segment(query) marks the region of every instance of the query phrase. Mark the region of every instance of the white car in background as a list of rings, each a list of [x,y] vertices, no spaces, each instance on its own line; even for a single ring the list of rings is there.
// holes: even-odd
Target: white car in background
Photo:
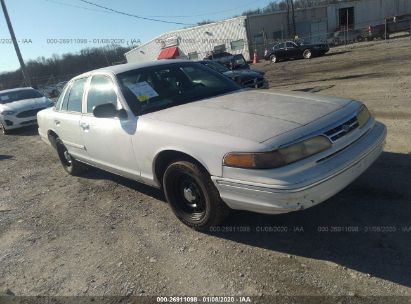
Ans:
[[[383,150],[386,134],[386,127],[374,119],[362,103],[353,100],[307,94],[243,89],[227,77],[196,62],[184,61],[160,61],[140,65],[130,64],[108,67],[83,74],[72,79],[66,86],[55,107],[38,113],[39,133],[42,139],[55,148],[65,170],[70,174],[79,174],[85,163],[164,190],[167,200],[176,216],[185,224],[196,229],[203,230],[220,223],[232,208],[270,214],[285,213],[311,207],[326,200],[347,186],[373,163]]]
[[[8,131],[14,129],[37,124],[37,113],[46,108],[54,106],[54,103],[39,92],[30,87],[19,88],[0,91],[0,128],[3,134],[7,134]]]

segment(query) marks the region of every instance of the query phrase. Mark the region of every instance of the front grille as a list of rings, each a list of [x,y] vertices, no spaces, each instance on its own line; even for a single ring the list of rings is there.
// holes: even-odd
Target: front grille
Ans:
[[[33,124],[37,122],[37,120],[28,120],[30,121],[25,121],[20,124],[20,125],[24,125]]]
[[[34,109],[26,111],[21,112],[16,115],[16,117],[20,118],[24,118],[36,116],[38,112],[46,108],[36,108],[38,109]]]
[[[333,142],[334,142],[348,134],[354,130],[359,127],[358,121],[356,116],[326,132],[325,133],[326,136]]]

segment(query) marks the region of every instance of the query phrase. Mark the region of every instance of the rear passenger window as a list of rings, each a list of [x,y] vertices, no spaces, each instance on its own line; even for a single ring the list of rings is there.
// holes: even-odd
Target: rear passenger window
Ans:
[[[69,95],[67,94],[66,94],[68,90],[69,85],[67,84],[66,84],[63,89],[56,103],[55,108],[58,110],[60,110],[62,103],[63,105],[63,100],[64,100],[66,95]]]
[[[87,113],[92,113],[94,108],[99,105],[104,104],[111,103],[117,106],[117,95],[114,89],[114,85],[112,81],[109,77],[101,75],[96,75],[98,76],[93,76],[91,81],[87,99]]]
[[[87,78],[83,78],[83,79],[76,80],[72,85],[70,90],[66,92],[63,103],[62,110],[64,110],[74,112],[80,112],[81,114],[82,108],[82,100],[83,96],[84,88]]]

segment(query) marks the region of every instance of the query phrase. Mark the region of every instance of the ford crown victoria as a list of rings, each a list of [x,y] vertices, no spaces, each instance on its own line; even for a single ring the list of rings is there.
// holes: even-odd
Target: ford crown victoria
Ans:
[[[386,135],[386,127],[374,119],[362,103],[354,100],[297,93],[243,89],[227,77],[196,62],[182,61],[161,61],[153,63],[118,65],[89,72],[76,77],[67,84],[55,107],[38,112],[39,133],[43,140],[55,148],[65,170],[70,174],[79,174],[86,164],[162,189],[175,215],[185,224],[199,230],[218,224],[226,217],[230,208],[270,214],[276,214],[301,210],[325,201],[348,185],[372,164],[382,151]]]

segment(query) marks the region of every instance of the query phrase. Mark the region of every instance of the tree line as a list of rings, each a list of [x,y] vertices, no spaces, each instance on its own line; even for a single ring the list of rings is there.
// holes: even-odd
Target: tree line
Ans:
[[[348,0],[282,0],[280,1],[273,1],[264,7],[260,8],[252,9],[244,11],[241,15],[246,16],[264,14],[282,11],[285,11],[293,9],[298,9],[319,6],[337,3]],[[197,25],[202,25],[211,23],[216,22],[213,20],[205,19],[197,23]],[[238,16],[232,16],[237,18]]]
[[[266,6],[262,8],[253,9],[244,11],[242,15],[245,16],[263,14],[281,11],[285,11],[291,9],[298,9],[318,6],[332,4],[347,0],[282,0],[280,1],[272,1]]]
[[[45,86],[55,84],[62,81],[66,81],[75,76],[85,72],[99,68],[116,64],[125,63],[124,53],[133,48],[116,45],[102,47],[88,48],[83,49],[76,53],[68,53],[61,55],[54,54],[50,58],[40,57],[34,60],[30,60],[26,62],[26,69],[31,81],[31,86],[37,88],[41,88]],[[24,86],[25,85],[21,69],[15,71],[5,72],[0,74],[0,90]]]

